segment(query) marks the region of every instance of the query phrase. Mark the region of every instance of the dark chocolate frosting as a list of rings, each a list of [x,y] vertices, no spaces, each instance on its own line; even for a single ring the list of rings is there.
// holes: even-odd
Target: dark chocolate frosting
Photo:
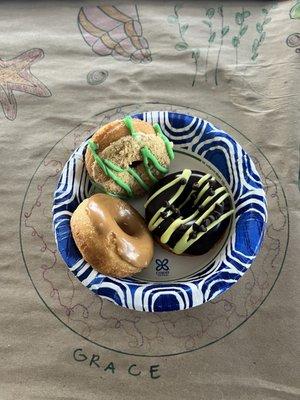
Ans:
[[[223,186],[210,174],[205,174],[201,172],[186,169],[183,171],[167,175],[153,186],[145,206],[145,214],[149,229],[160,244],[167,247],[176,254],[200,255],[208,252],[222,236],[230,223],[231,217],[234,211],[230,195],[225,186]]]

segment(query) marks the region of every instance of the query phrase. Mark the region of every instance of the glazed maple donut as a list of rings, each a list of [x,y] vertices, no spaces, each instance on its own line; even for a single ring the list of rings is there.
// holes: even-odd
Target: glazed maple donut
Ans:
[[[145,205],[146,219],[149,229],[158,243],[168,250],[176,254],[196,255],[200,255],[209,251],[222,236],[229,225],[234,210],[230,195],[227,189],[210,174],[206,174],[199,171],[192,171],[186,168],[185,170],[165,176],[159,183],[154,186]]]
[[[139,272],[144,268],[148,266],[152,259],[153,255],[153,240],[140,214],[131,206],[120,199],[103,194],[95,194],[81,203],[74,212],[71,218],[71,229],[74,240],[80,252],[85,260],[99,272],[108,275],[116,277],[125,277]]]
[[[122,120],[116,120],[105,125],[96,131],[88,142],[85,158],[85,163],[89,176],[95,184],[99,186],[100,190],[106,193],[126,198],[143,196],[150,188],[155,183],[168,172],[170,161],[174,159],[173,145],[162,132],[160,127],[157,123],[153,126],[147,122],[127,116]]]

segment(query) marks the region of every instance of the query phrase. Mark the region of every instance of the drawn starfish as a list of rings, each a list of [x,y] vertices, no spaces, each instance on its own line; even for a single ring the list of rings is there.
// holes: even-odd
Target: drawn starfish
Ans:
[[[5,116],[10,120],[15,120],[17,113],[17,103],[13,91],[17,91],[31,94],[40,97],[47,97],[51,96],[50,90],[30,72],[31,65],[44,57],[44,53],[42,49],[31,49],[9,60],[4,60],[0,58],[0,102]]]

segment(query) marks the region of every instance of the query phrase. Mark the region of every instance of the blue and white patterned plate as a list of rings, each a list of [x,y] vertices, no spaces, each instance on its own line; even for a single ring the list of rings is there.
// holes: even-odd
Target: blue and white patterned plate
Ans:
[[[184,114],[161,111],[134,115],[153,124],[158,122],[166,136],[174,143],[176,156],[170,172],[177,171],[187,168],[209,171],[216,175],[230,190],[235,208],[235,216],[230,227],[222,240],[207,255],[194,257],[176,256],[157,246],[152,264],[143,272],[131,278],[121,279],[104,276],[93,269],[81,256],[72,237],[70,227],[70,218],[79,203],[91,194],[92,186],[84,165],[84,155],[88,138],[71,156],[64,167],[54,195],[53,214],[53,224],[56,242],[60,253],[67,266],[82,283],[96,294],[121,306],[141,311],[156,312],[182,310],[197,306],[214,298],[231,287],[247,271],[261,247],[267,220],[266,197],[259,175],[251,159],[239,144],[228,134],[202,119]],[[131,203],[141,211],[145,199]]]

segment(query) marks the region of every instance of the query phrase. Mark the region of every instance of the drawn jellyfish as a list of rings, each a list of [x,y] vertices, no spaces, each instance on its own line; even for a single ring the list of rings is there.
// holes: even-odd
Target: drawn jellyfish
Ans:
[[[131,61],[135,63],[148,63],[152,61],[151,54],[147,40],[143,36],[142,28],[138,14],[137,5],[131,11],[126,13],[111,5],[102,5],[95,7],[82,7],[79,12],[78,19],[78,25],[82,35],[87,44],[92,47],[93,52],[101,56],[111,56],[118,60],[124,60]]]

